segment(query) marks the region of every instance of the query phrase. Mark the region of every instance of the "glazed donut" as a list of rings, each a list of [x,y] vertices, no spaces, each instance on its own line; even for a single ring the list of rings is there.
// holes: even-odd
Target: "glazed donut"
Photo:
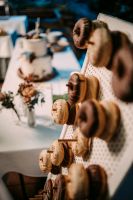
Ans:
[[[118,106],[115,102],[111,101],[103,100],[104,101],[100,101],[100,105],[102,106],[105,111],[106,117],[106,125],[103,133],[98,136],[101,139],[107,141],[105,142],[109,142],[113,137],[114,136],[117,134],[120,126],[120,121],[121,117],[120,110]]]
[[[76,118],[79,107],[78,104],[72,105],[70,106],[69,102],[68,102],[63,99],[59,99],[55,101],[52,106],[52,112],[51,110],[52,117],[55,123],[59,124],[63,124],[74,125],[76,121]]]
[[[112,40],[110,31],[107,28],[103,27],[102,28],[98,28],[94,30],[92,35],[90,36],[88,45],[87,49],[87,54],[89,62],[96,67],[100,67],[107,66],[109,62],[112,52]]]
[[[52,164],[50,158],[50,154],[47,153],[47,150],[42,150],[39,156],[39,166],[41,170],[41,171],[45,173],[46,171],[46,173],[51,171],[52,167]]]
[[[128,37],[125,33],[118,31],[111,31],[110,34],[111,32],[112,44],[112,52],[108,65],[107,64],[106,68],[111,69],[112,69],[113,65],[113,62],[115,55],[119,49],[120,51],[121,47],[122,49],[124,45],[130,45],[131,42],[130,41]]]
[[[79,110],[77,118],[77,122],[80,129],[83,135],[88,138],[93,137],[99,137],[103,132],[105,128],[106,118],[105,111],[102,106],[101,107],[97,100],[91,99],[92,100],[88,100],[84,102],[83,102]]]
[[[50,153],[47,152],[47,150],[42,150],[39,156],[39,166],[41,171],[45,173],[49,173],[50,172],[54,174],[59,174],[61,170],[61,167],[60,166],[56,166],[52,164],[51,159]]]
[[[107,142],[109,142],[118,131],[118,129],[120,125],[120,110],[117,104],[112,101],[103,101],[99,102],[95,100],[89,100],[84,102],[83,103],[79,110],[78,116],[77,118],[79,127],[83,135],[88,138],[93,137],[97,137]]]
[[[73,40],[76,47],[82,49],[86,49],[88,45],[88,39],[90,35],[93,28],[92,21],[88,20],[90,19],[84,18],[82,18],[78,20],[75,25],[73,29]]]
[[[55,123],[60,124],[65,124],[68,120],[69,115],[69,111],[67,102],[63,99],[59,99],[55,101],[52,106],[52,112],[51,110],[52,117]]]
[[[121,100],[127,102],[133,102],[133,44],[129,44],[131,45],[125,45],[120,49],[117,52],[114,57],[113,62],[113,67],[112,86],[115,96]]]
[[[72,138],[77,140],[76,142],[72,142],[70,145],[72,146],[70,146],[74,155],[76,156],[80,156],[84,158],[86,158],[90,152],[91,150],[91,141],[90,137],[89,139],[83,135],[79,129],[78,127],[73,133],[73,134]]]
[[[67,142],[63,142],[62,145],[63,143],[64,153],[64,158],[61,164],[62,167],[69,167],[72,163],[74,156],[73,152],[72,151]]]
[[[57,176],[54,182],[53,193],[53,200],[63,200],[67,199],[66,196],[67,198],[66,191],[66,180],[64,175],[61,174],[57,175]]]
[[[68,170],[68,174],[66,188],[67,193],[69,198],[67,199],[73,199],[77,200],[86,199],[90,199],[88,198],[89,196],[89,192],[90,192],[88,188],[89,188],[89,181],[87,173],[83,165],[78,163],[79,164],[73,163]]]
[[[51,158],[50,158],[53,165],[58,166],[61,164],[64,158],[64,151],[63,144],[57,140],[56,140],[51,144],[53,145],[49,148],[53,151],[51,154]]]
[[[88,178],[90,182],[89,189],[88,189],[90,192],[90,199],[95,200],[101,200],[106,199],[107,195],[107,175],[104,169],[99,165],[92,164],[94,165],[89,165],[86,169],[86,170],[88,174]]]
[[[68,87],[68,101],[70,105],[74,105],[73,104],[82,102],[86,99],[91,98],[98,98],[99,90],[99,82],[97,78],[93,76],[87,76],[87,77],[82,74],[78,72],[73,72],[70,77],[67,85]]]

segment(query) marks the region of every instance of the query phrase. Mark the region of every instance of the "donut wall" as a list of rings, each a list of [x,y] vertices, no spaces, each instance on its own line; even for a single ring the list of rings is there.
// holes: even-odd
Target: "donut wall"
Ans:
[[[133,152],[132,154],[133,146],[133,103],[126,103],[118,99],[114,94],[112,87],[112,71],[104,67],[95,67],[88,63],[88,49],[86,55],[81,71],[81,73],[87,76],[93,75],[99,80],[100,86],[100,91],[99,100],[107,100],[115,102],[119,106],[121,114],[121,119],[118,134],[111,140],[108,143],[96,137],[94,137],[91,150],[86,160],[81,157],[75,157],[74,162],[78,163],[82,163],[86,168],[90,165],[94,164],[99,165],[104,168],[107,174],[108,179],[109,199],[130,200],[133,194],[129,194],[129,190],[131,193],[130,187],[133,181],[132,167],[133,157]],[[133,40],[133,25],[116,18],[108,16],[103,14],[99,14],[98,19],[107,23],[110,29],[111,30],[124,31],[129,37],[132,42]],[[74,126],[64,124],[60,137],[60,139],[73,139]],[[62,174],[67,174],[67,168],[62,168]],[[57,176],[49,173],[49,178],[54,178]]]
[[[113,199],[118,199],[118,196],[126,191],[122,188],[119,195],[117,193],[120,186],[123,180],[128,176],[128,172],[131,172],[132,168],[133,156],[132,152],[133,150],[133,103],[125,103],[116,98],[113,92],[111,83],[112,77],[112,72],[105,68],[98,68],[94,67],[90,64],[91,63],[87,64],[87,53],[82,67],[81,72],[86,75],[93,75],[99,79],[100,85],[100,100],[112,100],[116,102],[119,106],[121,113],[121,124],[119,129],[119,133],[111,142],[107,143],[97,138],[94,139],[93,144],[92,151],[87,160],[85,161],[80,157],[75,157],[75,162],[79,163],[83,163],[85,167],[91,164],[98,164],[102,166],[106,171],[108,176],[109,196]],[[129,23],[129,24],[121,20],[114,18],[101,14],[99,14],[98,19],[105,21],[112,30],[119,30],[126,31],[132,41],[133,35],[133,25]],[[60,138],[72,138],[73,130],[73,126],[64,125]],[[130,187],[132,182],[127,181],[126,187]],[[63,171],[64,174],[68,172],[65,168]],[[124,30],[123,27],[127,27]],[[124,197],[120,199],[123,199]]]

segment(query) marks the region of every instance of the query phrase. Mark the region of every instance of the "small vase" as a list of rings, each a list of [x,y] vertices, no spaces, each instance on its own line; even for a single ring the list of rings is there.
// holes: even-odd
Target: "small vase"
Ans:
[[[35,113],[34,109],[29,109],[28,107],[27,112],[27,122],[30,127],[34,127],[35,125]]]

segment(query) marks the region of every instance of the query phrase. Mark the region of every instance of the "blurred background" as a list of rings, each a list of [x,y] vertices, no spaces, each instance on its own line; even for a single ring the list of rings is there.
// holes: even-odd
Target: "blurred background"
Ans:
[[[11,36],[13,44],[12,50],[14,49],[16,40],[21,36],[27,32],[31,30],[35,29],[35,24],[38,17],[40,24],[40,29],[44,32],[48,29],[61,30],[67,38],[70,44],[72,49],[76,56],[79,61],[81,68],[83,63],[85,54],[85,50],[80,50],[75,47],[73,43],[72,36],[72,31],[75,23],[79,18],[86,17],[92,20],[96,19],[98,14],[102,13],[117,17],[124,20],[133,23],[133,0],[111,0],[107,1],[103,0],[45,0],[0,0],[0,28],[1,24],[5,29]],[[20,175],[14,172],[5,175],[3,179],[11,192],[15,200],[24,200],[29,198],[27,197],[37,194],[37,193],[41,187],[42,189],[45,182],[45,178],[34,178]],[[8,64],[10,60],[12,54],[10,53],[7,55],[3,55],[3,48],[0,52],[0,67],[4,66],[4,67],[8,68]],[[3,73],[2,79],[0,80],[2,85],[6,71],[6,69]],[[8,22],[9,17],[16,17],[11,20]],[[3,38],[1,38],[0,44],[3,44]],[[7,24],[11,23],[12,27]],[[24,26],[21,26],[23,22]],[[18,26],[18,21],[20,23]]]
[[[79,50],[73,46],[73,42],[71,36],[72,30],[75,23],[78,19],[82,17],[86,17],[93,20],[97,18],[98,13],[102,13],[117,17],[130,22],[133,22],[133,5],[132,0],[112,0],[108,1],[102,0],[21,0],[23,1],[17,0],[0,0],[0,16],[6,15],[17,16],[23,15],[28,17],[28,22],[27,31],[33,30],[35,26],[35,22],[38,17],[40,18],[40,27],[43,29],[44,33],[47,28],[62,29],[62,30],[68,37],[70,43],[81,65],[83,61],[84,57],[84,52],[83,50]]]

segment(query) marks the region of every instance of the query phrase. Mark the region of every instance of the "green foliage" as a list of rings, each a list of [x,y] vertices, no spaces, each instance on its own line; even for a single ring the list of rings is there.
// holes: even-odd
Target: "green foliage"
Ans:
[[[54,102],[59,99],[63,99],[67,100],[68,98],[68,94],[63,94],[65,95],[53,95],[53,102]]]

